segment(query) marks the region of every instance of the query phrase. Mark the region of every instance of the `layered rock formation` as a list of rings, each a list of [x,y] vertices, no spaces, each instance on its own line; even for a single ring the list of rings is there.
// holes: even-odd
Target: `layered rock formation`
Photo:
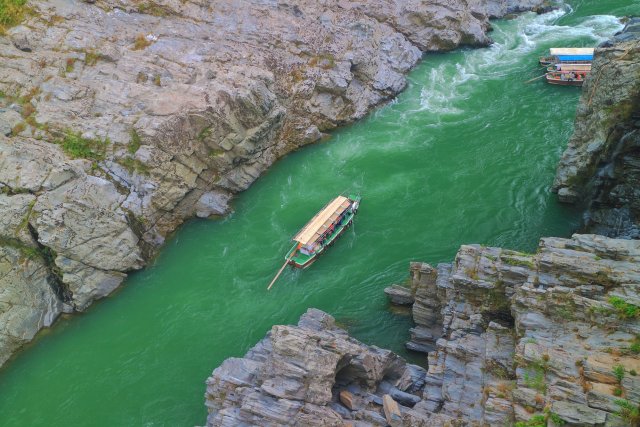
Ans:
[[[399,93],[406,84],[405,75],[427,51],[450,50],[462,44],[477,46],[488,45],[489,18],[535,6],[542,0],[403,1],[279,2],[112,1],[49,0],[30,3],[26,21],[0,37],[0,205],[4,219],[0,223],[0,257],[2,264],[0,365],[19,346],[63,311],[83,310],[95,299],[105,296],[121,283],[127,272],[141,267],[185,217],[219,215],[228,211],[230,196],[247,188],[273,161],[294,149],[320,139],[326,131],[363,117],[370,109]]]
[[[415,326],[408,348],[428,352],[429,368],[422,400],[412,408],[428,418],[436,414],[462,420],[464,425],[507,425],[538,419],[538,425],[614,426],[631,425],[630,417],[621,417],[627,404],[636,409],[640,404],[640,321],[640,242],[607,238],[594,235],[574,235],[571,239],[543,238],[536,255],[474,245],[462,246],[453,264],[441,264],[436,269],[427,264],[413,263],[411,293],[415,299],[412,309]]]
[[[293,425],[316,426],[371,425],[386,425],[387,421],[381,410],[385,394],[410,407],[421,399],[417,396],[424,387],[425,370],[417,366],[408,364],[401,358],[390,351],[362,344],[337,327],[332,317],[316,309],[310,309],[301,317],[297,326],[274,326],[269,334],[242,358],[230,358],[214,371],[207,381],[206,403],[209,412],[207,426],[259,425],[264,426]]]
[[[412,314],[416,324],[408,348],[428,353],[428,371],[408,364],[390,352],[358,343],[337,327],[331,317],[311,308],[297,326],[274,326],[269,335],[241,359],[227,359],[207,381],[206,403],[209,410],[208,426],[253,425],[387,425],[382,397],[386,394],[399,403],[401,418],[395,425],[414,426],[497,426],[520,424],[527,426],[625,426],[634,424],[633,411],[640,407],[640,241],[612,239],[594,235],[574,235],[571,239],[543,238],[535,255],[476,245],[462,246],[453,264],[441,264],[437,268],[421,263],[411,264],[411,287],[402,293],[397,287],[390,294],[404,304],[413,297]]]
[[[611,237],[640,238],[640,18],[630,19],[624,31],[599,47],[596,51],[592,72],[585,82],[575,121],[575,131],[559,164],[554,186],[562,202],[584,204],[587,209],[585,220],[586,230]]]

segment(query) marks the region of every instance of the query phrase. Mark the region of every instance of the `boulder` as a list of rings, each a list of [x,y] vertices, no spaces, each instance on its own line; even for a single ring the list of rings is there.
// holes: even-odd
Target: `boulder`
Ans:
[[[414,302],[414,298],[412,294],[411,289],[398,285],[392,285],[392,286],[385,288],[384,292],[387,296],[392,304],[401,305],[412,305]]]
[[[587,407],[587,406],[564,401],[559,401],[552,404],[552,412],[569,425],[590,426],[604,426],[607,418],[607,413],[600,410]]]

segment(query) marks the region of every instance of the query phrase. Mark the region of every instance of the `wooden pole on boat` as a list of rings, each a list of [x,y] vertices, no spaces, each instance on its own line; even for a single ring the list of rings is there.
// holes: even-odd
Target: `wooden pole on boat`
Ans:
[[[281,274],[293,256],[296,252],[295,250],[289,257],[290,258],[287,258],[285,262],[271,282],[268,287],[267,290],[270,290],[273,285]]]
[[[539,76],[537,77],[529,80],[524,83],[527,84],[539,79],[546,77],[546,74],[545,74],[541,76]]]

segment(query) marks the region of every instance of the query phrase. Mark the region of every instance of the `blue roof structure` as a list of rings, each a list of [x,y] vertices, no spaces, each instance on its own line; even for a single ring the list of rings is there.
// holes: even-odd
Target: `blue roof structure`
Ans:
[[[592,61],[593,59],[593,55],[559,55],[558,58],[561,62],[582,61]]]

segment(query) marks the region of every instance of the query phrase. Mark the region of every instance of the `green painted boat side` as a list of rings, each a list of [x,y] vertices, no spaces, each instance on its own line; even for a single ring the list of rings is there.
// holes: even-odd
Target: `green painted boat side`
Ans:
[[[325,243],[320,250],[312,254],[308,255],[299,252],[292,257],[291,256],[297,249],[297,243],[295,243],[285,256],[285,260],[288,260],[289,264],[297,268],[307,268],[322,254],[327,247],[332,245],[335,241],[352,223],[357,211],[357,208],[356,211],[349,213],[341,225],[335,229],[334,233],[330,235]],[[349,199],[359,204],[361,197],[354,195],[349,195]]]

